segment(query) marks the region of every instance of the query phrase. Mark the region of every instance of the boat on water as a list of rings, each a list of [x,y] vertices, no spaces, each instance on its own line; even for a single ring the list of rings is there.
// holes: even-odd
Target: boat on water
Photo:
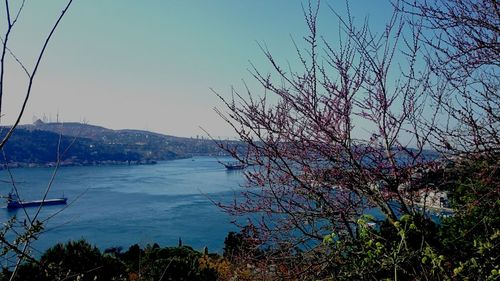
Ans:
[[[60,205],[67,204],[67,198],[65,197],[49,199],[40,200],[24,201],[19,199],[17,195],[11,192],[10,192],[7,198],[7,208],[10,209],[14,209],[28,207],[37,207],[43,205],[43,206],[50,205]]]
[[[228,170],[240,170],[246,168],[247,165],[243,163],[239,162],[231,162],[229,163],[222,163],[226,168]]]

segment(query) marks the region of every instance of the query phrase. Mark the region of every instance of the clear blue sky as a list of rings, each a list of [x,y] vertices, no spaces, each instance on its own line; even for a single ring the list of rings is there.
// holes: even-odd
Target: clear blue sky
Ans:
[[[31,123],[34,115],[56,118],[57,111],[62,121],[83,121],[116,129],[125,128],[144,129],[180,136],[204,135],[199,126],[203,127],[216,136],[233,136],[232,130],[212,111],[214,106],[220,106],[220,101],[211,93],[210,87],[225,95],[229,95],[231,86],[242,88],[242,78],[254,88],[256,93],[260,92],[248,72],[249,60],[265,71],[269,68],[256,42],[265,42],[279,60],[294,62],[296,58],[290,35],[299,42],[306,31],[301,5],[305,1],[283,0],[253,0],[241,1],[231,0],[191,1],[143,0],[76,0],[50,44],[36,80],[32,98],[22,123]],[[28,0],[24,11],[11,37],[11,48],[27,66],[31,67],[45,36],[66,2],[61,0]],[[369,15],[372,27],[380,30],[392,11],[388,0],[351,0],[350,4],[353,15],[360,20]],[[4,124],[10,124],[19,107],[24,79],[22,72],[10,60],[4,102]],[[323,0],[319,20],[321,34],[334,41],[339,24],[327,6],[332,6],[341,14],[346,12],[345,1]],[[5,15],[2,10],[0,25],[5,30]]]

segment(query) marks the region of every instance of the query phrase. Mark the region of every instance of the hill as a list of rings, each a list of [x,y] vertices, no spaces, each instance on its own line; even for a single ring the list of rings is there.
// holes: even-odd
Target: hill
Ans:
[[[144,164],[153,163],[160,160],[168,160],[201,155],[223,155],[224,153],[213,140],[177,137],[141,130],[113,130],[99,126],[74,122],[68,123],[45,123],[39,120],[32,124],[19,126],[14,133],[4,149],[9,165],[16,166],[54,165],[57,160],[58,150],[63,165],[131,164]],[[2,126],[0,136],[4,136],[8,128]],[[232,142],[236,146],[239,142]]]

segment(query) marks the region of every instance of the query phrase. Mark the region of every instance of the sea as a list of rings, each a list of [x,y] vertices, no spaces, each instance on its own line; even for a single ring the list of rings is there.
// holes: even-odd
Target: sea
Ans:
[[[231,231],[237,231],[237,227],[232,223],[235,219],[216,206],[215,202],[229,202],[239,195],[245,180],[243,171],[229,171],[220,163],[232,160],[228,158],[218,158],[206,156],[160,162],[155,165],[139,165],[64,167],[58,169],[47,198],[68,197],[68,205],[44,206],[37,219],[44,222],[43,231],[38,239],[32,243],[32,254],[38,256],[56,243],[72,240],[84,239],[102,250],[114,247],[120,247],[125,250],[134,243],[143,247],[149,244],[157,243],[161,246],[177,246],[179,242],[199,250],[207,246],[210,252],[222,252],[226,235]],[[18,168],[11,171],[21,198],[27,200],[41,199],[54,172],[54,168]],[[22,209],[8,210],[5,203],[0,203],[0,219],[3,223],[16,216],[18,221],[23,222],[27,216]],[[6,170],[1,170],[0,175],[0,194],[6,197],[13,185],[8,183],[10,176]],[[37,208],[25,208],[30,218],[34,216]]]

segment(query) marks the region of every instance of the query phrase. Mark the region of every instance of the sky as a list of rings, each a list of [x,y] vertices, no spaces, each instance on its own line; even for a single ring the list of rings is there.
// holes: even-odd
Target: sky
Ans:
[[[85,122],[114,129],[138,129],[185,137],[206,136],[201,127],[215,137],[234,138],[234,131],[214,112],[213,107],[224,108],[211,89],[226,97],[230,97],[231,87],[242,89],[244,80],[257,95],[263,92],[248,71],[252,63],[265,73],[271,69],[258,45],[265,44],[281,63],[296,62],[297,58],[291,37],[299,43],[307,32],[302,10],[305,1],[293,0],[142,0],[75,0],[50,42],[34,82],[32,95],[21,123],[32,123],[34,117],[67,122],[74,121]],[[27,0],[25,7],[10,37],[10,48],[28,69],[32,68],[43,42],[66,2],[62,0]],[[6,66],[2,124],[11,124],[19,110],[26,86],[26,76],[10,56]],[[381,31],[391,12],[389,0],[350,0],[349,5],[353,16],[360,21],[369,16],[370,26]],[[329,7],[341,14],[346,14],[346,0],[323,0],[319,16],[319,33],[331,41],[337,40],[338,22]],[[3,33],[6,27],[5,7],[0,5],[0,26]]]

